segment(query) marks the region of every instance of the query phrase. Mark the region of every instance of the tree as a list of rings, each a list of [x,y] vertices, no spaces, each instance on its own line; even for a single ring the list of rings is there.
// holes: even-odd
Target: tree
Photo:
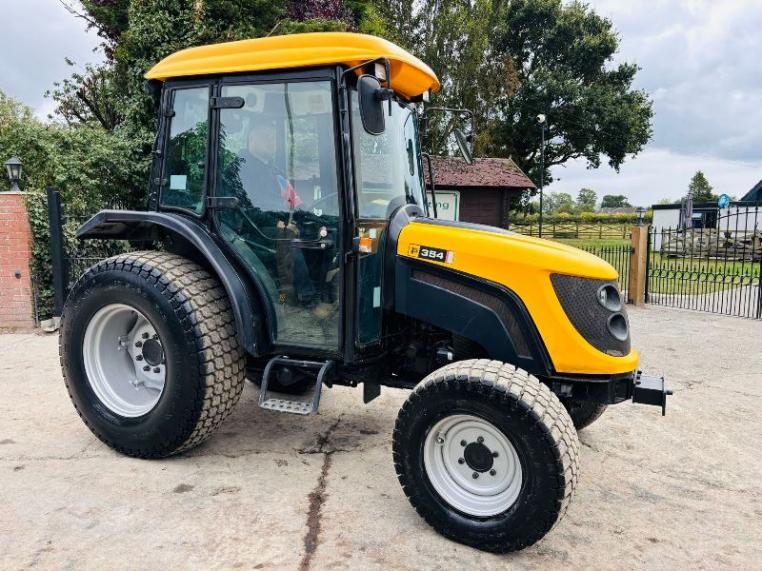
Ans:
[[[632,207],[625,195],[604,195],[602,198],[601,208],[627,208]]]
[[[515,92],[500,101],[500,113],[491,132],[493,144],[487,149],[493,153],[512,156],[532,180],[551,182],[550,167],[583,157],[591,168],[598,168],[604,155],[611,167],[618,170],[628,155],[636,155],[651,138],[652,104],[646,93],[631,88],[638,66],[628,63],[612,64],[613,55],[618,51],[619,41],[611,21],[598,15],[585,4],[577,1],[565,4],[560,0],[507,0],[498,3],[501,10],[494,48],[495,53],[508,58],[517,74],[518,86]],[[539,173],[539,127],[535,117],[541,113],[547,116],[548,131],[546,135],[545,172]]]
[[[579,212],[591,212],[595,211],[597,200],[597,194],[593,189],[583,188],[579,192],[576,201],[576,210]]]
[[[716,202],[719,198],[717,195],[713,194],[713,187],[710,185],[703,172],[698,170],[691,179],[688,191],[692,194],[694,202]]]
[[[651,137],[652,104],[646,93],[632,87],[638,67],[627,63],[613,64],[612,59],[620,44],[611,21],[601,17],[581,2],[565,3],[559,0],[378,0],[379,12],[386,20],[392,38],[431,66],[442,82],[442,89],[435,99],[435,105],[470,108],[475,111],[477,120],[476,153],[513,158],[536,184],[540,181],[540,131],[535,117],[541,113],[547,116],[548,125],[544,180],[546,184],[552,182],[551,168],[576,158],[585,158],[592,169],[599,167],[604,156],[615,170],[631,155],[638,153]],[[450,121],[435,120],[427,144],[434,152],[445,149],[443,141],[453,125]]]
[[[574,202],[572,197],[570,194],[561,192],[553,192],[544,196],[543,203],[543,212],[546,214],[557,214],[564,213],[571,214],[574,209]]]

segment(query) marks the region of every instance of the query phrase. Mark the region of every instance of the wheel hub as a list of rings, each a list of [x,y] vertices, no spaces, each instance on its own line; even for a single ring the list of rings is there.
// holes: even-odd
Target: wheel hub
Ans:
[[[481,442],[472,442],[466,446],[464,452],[464,458],[466,463],[469,467],[477,472],[482,473],[489,471],[492,467],[494,462],[491,450]]]
[[[142,343],[142,355],[146,363],[153,367],[157,366],[163,363],[164,358],[163,349],[158,340],[152,338]]]

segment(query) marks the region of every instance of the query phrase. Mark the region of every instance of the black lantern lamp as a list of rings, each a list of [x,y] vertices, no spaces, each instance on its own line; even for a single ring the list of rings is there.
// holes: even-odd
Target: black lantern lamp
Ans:
[[[18,184],[21,177],[22,169],[22,162],[15,156],[14,156],[4,163],[9,181],[11,182],[11,192],[21,192]]]
[[[645,216],[647,209],[641,206],[636,209],[637,217],[637,225],[639,226],[643,226]]]

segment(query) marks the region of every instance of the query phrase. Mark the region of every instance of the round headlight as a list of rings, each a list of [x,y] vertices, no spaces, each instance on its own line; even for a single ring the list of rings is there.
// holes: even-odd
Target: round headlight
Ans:
[[[607,284],[598,289],[597,296],[599,303],[608,310],[613,312],[621,310],[622,304],[621,296],[617,288],[613,285]]]
[[[613,336],[620,341],[626,341],[628,338],[628,326],[626,318],[620,313],[615,313],[609,317],[608,324],[608,328],[612,336]]]

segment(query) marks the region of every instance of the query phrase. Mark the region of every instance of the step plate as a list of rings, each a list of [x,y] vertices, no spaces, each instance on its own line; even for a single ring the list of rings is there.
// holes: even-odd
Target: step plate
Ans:
[[[308,415],[312,413],[313,405],[311,401],[300,401],[275,398],[268,398],[260,403],[260,407],[269,410],[304,415]]]

